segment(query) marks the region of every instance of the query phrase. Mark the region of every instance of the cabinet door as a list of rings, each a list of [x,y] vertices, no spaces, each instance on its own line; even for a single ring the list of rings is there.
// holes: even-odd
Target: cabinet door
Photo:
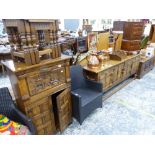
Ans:
[[[126,77],[130,76],[131,75],[132,65],[132,61],[130,60],[126,62]]]
[[[118,71],[117,78],[119,82],[122,78],[123,74],[124,69],[123,71],[124,67],[124,63],[120,63],[122,64],[119,64],[118,69]]]
[[[71,102],[71,98],[70,89],[68,88],[66,89],[61,93],[57,96],[56,100],[57,100],[58,115],[59,123],[59,127],[61,132],[66,128],[71,121],[72,113]]]

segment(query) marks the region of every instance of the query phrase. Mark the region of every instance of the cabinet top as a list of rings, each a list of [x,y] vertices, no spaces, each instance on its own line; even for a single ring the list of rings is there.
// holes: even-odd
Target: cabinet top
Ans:
[[[50,64],[59,62],[65,60],[69,61],[71,58],[70,56],[62,55],[61,57],[53,59],[46,60],[42,60],[39,64],[31,65],[26,65],[25,63],[19,62],[15,62],[12,60],[10,60],[2,61],[2,64],[7,68],[13,72],[15,72],[15,73],[31,69],[38,67],[39,67]]]
[[[131,59],[136,57],[140,57],[140,54],[136,54],[138,55],[130,55],[126,57],[126,58],[121,61],[114,60],[110,60],[106,62],[104,62],[102,66],[97,68],[89,68],[87,65],[82,68],[84,69],[91,72],[95,73],[99,73],[112,67],[120,64]]]

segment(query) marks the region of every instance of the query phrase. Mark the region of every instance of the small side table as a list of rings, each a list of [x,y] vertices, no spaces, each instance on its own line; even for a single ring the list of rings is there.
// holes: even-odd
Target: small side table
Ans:
[[[154,56],[150,58],[143,58],[140,62],[138,72],[137,78],[140,79],[141,78],[147,73],[151,70],[153,69],[155,60],[155,56]]]

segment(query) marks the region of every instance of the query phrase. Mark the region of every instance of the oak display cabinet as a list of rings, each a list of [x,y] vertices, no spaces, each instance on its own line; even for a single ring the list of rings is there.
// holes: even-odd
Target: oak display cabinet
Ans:
[[[66,56],[62,56],[56,59],[42,62],[41,63],[29,66],[24,63],[18,62],[13,62],[12,60],[4,61],[3,62],[7,70],[13,90],[17,104],[18,108],[29,117],[31,118],[36,128],[37,134],[54,134],[58,131],[63,131],[68,125],[72,120],[72,111],[70,89],[70,68],[69,70],[70,63],[70,59]]]

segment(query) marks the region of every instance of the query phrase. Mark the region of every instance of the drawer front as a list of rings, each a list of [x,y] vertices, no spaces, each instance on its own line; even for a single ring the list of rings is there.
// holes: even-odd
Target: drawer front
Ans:
[[[40,69],[39,71],[33,72],[28,74],[27,80],[29,91],[31,96],[39,93],[46,90],[51,88],[57,86],[66,82],[65,67],[61,65],[57,65],[57,67],[52,67]]]
[[[124,40],[123,42],[122,40],[122,49],[124,50],[131,51],[140,50],[140,41],[128,41]]]
[[[142,34],[143,32],[143,28],[145,27],[141,26],[135,26],[137,27],[133,27],[132,30],[135,34],[135,32],[140,33]]]
[[[138,22],[132,22],[134,23],[129,22],[126,22],[124,27],[124,31],[123,38],[129,40],[140,40],[144,30],[144,23],[140,22],[142,23]]]
[[[26,113],[29,117],[33,117],[40,114],[41,113],[46,111],[50,109],[52,109],[52,104],[50,103],[48,98],[44,98],[40,100],[32,103],[26,107]]]
[[[138,46],[136,45],[140,46],[140,41],[133,41],[129,43],[131,47],[132,46]]]

